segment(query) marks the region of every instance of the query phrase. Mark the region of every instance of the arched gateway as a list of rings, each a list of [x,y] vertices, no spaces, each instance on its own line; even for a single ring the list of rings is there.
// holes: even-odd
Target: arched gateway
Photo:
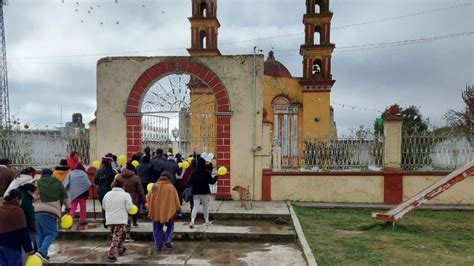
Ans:
[[[216,105],[215,147],[217,166],[225,166],[229,171],[227,175],[221,176],[218,182],[216,198],[230,198],[230,180],[231,176],[230,172],[231,168],[230,157],[230,138],[231,126],[230,122],[231,112],[229,97],[226,89],[217,75],[204,65],[199,63],[188,60],[168,60],[156,64],[148,69],[138,78],[128,96],[125,115],[126,119],[127,137],[127,157],[130,158],[133,153],[138,152],[142,150],[142,118],[143,114],[141,108],[143,102],[146,94],[153,84],[159,79],[172,74],[187,74],[196,79],[211,91],[214,96]]]

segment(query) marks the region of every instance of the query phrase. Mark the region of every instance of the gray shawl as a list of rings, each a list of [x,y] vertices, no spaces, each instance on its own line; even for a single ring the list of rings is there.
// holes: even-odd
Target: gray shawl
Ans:
[[[87,173],[83,170],[75,169],[68,174],[63,182],[63,184],[67,191],[69,196],[69,200],[72,201],[88,190],[91,186],[91,182],[89,181]]]

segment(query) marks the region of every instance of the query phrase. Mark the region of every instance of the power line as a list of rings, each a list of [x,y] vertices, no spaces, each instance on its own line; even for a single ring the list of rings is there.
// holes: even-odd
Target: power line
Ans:
[[[335,53],[353,52],[357,51],[378,49],[390,47],[393,47],[409,45],[428,42],[446,39],[458,38],[474,34],[474,31],[470,32],[464,32],[437,36],[425,38],[405,40],[394,42],[378,43],[368,44],[349,46],[338,48],[333,52]],[[299,54],[290,54],[286,55],[280,55],[279,58],[283,57],[300,56]],[[273,50],[276,51],[299,51],[297,50]]]
[[[128,51],[108,53],[87,54],[77,55],[48,56],[36,57],[26,57],[12,58],[8,61],[24,60],[45,59],[55,59],[64,58],[81,57],[104,56],[131,54],[139,53],[156,52],[170,51],[177,50],[183,50],[188,48],[186,47],[181,47],[179,48],[170,48],[156,49],[146,50]],[[474,3],[465,3],[465,4],[449,6],[444,8],[437,9],[414,13],[406,15],[375,20],[359,23],[350,24],[337,27],[332,27],[332,31],[333,30],[364,25],[377,23],[395,20],[421,15],[437,12],[443,11],[451,9],[474,5]],[[224,42],[220,43],[221,46],[238,44],[241,43],[266,40],[298,36],[305,33],[299,32],[297,33],[292,33],[283,35],[271,36],[259,38],[236,41],[228,42]]]
[[[450,6],[443,8],[435,9],[427,11],[419,12],[405,15],[401,16],[397,16],[388,18],[374,20],[360,23],[350,24],[331,28],[334,30],[335,29],[341,29],[345,28],[358,26],[371,24],[389,21],[401,19],[415,16],[428,14],[431,13],[443,11],[451,9],[469,6],[474,4],[474,3],[467,3],[463,4]]]

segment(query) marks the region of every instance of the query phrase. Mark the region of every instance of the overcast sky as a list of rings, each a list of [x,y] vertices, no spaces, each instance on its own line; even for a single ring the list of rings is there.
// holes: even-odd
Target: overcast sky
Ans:
[[[96,87],[95,64],[98,59],[107,55],[187,55],[186,49],[190,44],[190,25],[187,18],[191,13],[191,0],[120,0],[118,4],[113,0],[80,1],[62,0],[9,0],[9,5],[4,7],[6,34],[11,113],[23,123],[57,126],[60,121],[60,110],[63,105],[63,123],[70,120],[73,112],[82,112],[86,122],[90,121],[96,108]],[[334,52],[332,74],[336,82],[332,90],[337,125],[340,132],[362,125],[371,127],[373,121],[386,106],[396,102],[403,106],[414,105],[420,107],[422,114],[434,124],[441,126],[445,124],[443,117],[447,110],[463,108],[461,93],[466,84],[474,84],[474,34],[465,36],[402,46],[346,52]],[[342,47],[425,38],[474,31],[474,1],[467,0],[332,0],[331,7],[333,14],[331,40],[338,47]],[[220,51],[224,54],[248,54],[256,44],[266,53],[273,48],[277,59],[287,66],[293,76],[301,76],[301,59],[297,50],[304,39],[302,17],[305,11],[305,0],[218,0],[218,18],[222,26],[219,32]],[[381,22],[336,29],[338,27],[466,4],[472,4],[456,8]],[[243,42],[242,40],[289,35],[285,37]],[[373,109],[368,111],[348,106]]]

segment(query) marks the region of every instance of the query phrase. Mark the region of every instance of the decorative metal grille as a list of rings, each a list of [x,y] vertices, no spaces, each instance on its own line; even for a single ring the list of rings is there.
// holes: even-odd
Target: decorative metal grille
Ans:
[[[473,160],[474,158],[474,135],[472,131],[467,132],[454,129],[447,129],[443,130],[437,130],[430,132],[419,133],[411,135],[403,134],[402,139],[402,168],[406,170],[424,171],[441,170],[453,170]]]
[[[37,168],[42,168],[53,167],[59,164],[60,159],[66,159],[71,151],[78,151],[80,157],[86,165],[90,163],[89,152],[90,145],[89,138],[85,136],[69,137],[59,131],[45,131],[30,130],[26,131],[18,130],[4,130],[0,132],[0,158],[8,158],[12,162],[12,166],[20,168],[31,166]]]
[[[383,148],[384,142],[382,136],[371,135],[362,138],[357,136],[351,137],[344,137],[336,140],[326,139],[307,138],[298,142],[298,156],[273,156],[281,161],[281,170],[318,171],[338,170],[363,171],[371,170],[374,171],[380,170],[383,165]],[[273,149],[278,151],[278,146]]]
[[[173,74],[159,80],[149,89],[144,98],[142,106],[142,112],[146,113],[155,112],[179,112],[188,111],[190,106],[190,92],[188,85],[191,80],[191,76],[184,74]]]

